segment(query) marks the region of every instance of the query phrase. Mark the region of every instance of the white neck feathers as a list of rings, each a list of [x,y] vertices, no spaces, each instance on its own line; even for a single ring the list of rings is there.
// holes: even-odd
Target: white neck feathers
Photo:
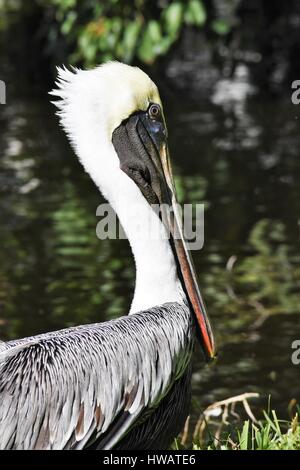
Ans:
[[[129,110],[118,116],[111,114],[109,95],[113,96],[111,91],[103,95],[104,86],[99,71],[103,73],[105,66],[91,71],[77,71],[73,73],[66,70],[60,70],[59,75],[60,79],[58,83],[59,89],[52,92],[54,96],[59,96],[63,100],[57,103],[61,123],[67,134],[80,161],[104,196],[110,203],[118,216],[130,243],[136,264],[136,283],[134,297],[129,313],[133,313],[143,310],[168,302],[181,302],[184,296],[177,274],[176,265],[169,241],[163,234],[162,223],[149,205],[137,186],[119,167],[119,160],[111,141],[112,132],[131,112],[129,104]],[[128,217],[128,207],[137,207],[138,212],[135,216]],[[151,234],[144,228],[150,226],[155,230]],[[125,96],[121,97],[122,106],[125,110]],[[137,69],[139,74],[151,81],[144,73]],[[151,90],[157,93],[155,85],[151,83]],[[115,95],[119,90],[115,90],[112,102],[116,99]],[[157,236],[160,230],[161,236]]]

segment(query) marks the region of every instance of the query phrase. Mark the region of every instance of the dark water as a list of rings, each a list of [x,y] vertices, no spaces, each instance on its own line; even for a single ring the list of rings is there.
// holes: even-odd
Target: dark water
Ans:
[[[203,369],[197,356],[195,362],[193,403],[195,417],[202,406],[244,392],[260,392],[258,407],[266,407],[268,394],[272,395],[272,405],[286,418],[289,400],[299,397],[299,367],[291,363],[291,342],[300,338],[300,255],[299,251],[300,207],[299,109],[291,104],[289,88],[280,98],[271,98],[258,93],[249,81],[245,67],[239,67],[233,79],[213,82],[210,94],[193,96],[192,90],[176,88],[163,80],[161,87],[165,102],[174,170],[181,202],[205,202],[205,244],[202,250],[193,254],[203,294],[217,333],[220,352],[217,365]],[[97,222],[95,211],[102,199],[74,156],[60,130],[44,86],[22,86],[20,77],[13,78],[13,64],[1,71],[8,84],[8,104],[0,107],[0,234],[0,337],[6,340],[79,324],[110,319],[127,313],[134,286],[134,264],[126,241],[111,240],[99,241],[94,234]]]

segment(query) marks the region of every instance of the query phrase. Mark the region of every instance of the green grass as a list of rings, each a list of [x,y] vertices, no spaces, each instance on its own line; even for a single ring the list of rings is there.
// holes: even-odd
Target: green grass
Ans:
[[[244,422],[242,430],[238,435],[238,441],[236,447],[241,450],[300,450],[300,426],[298,420],[298,414],[290,423],[279,421],[275,412],[276,411],[272,411],[271,416],[264,412],[265,419],[257,425],[253,424],[249,420]]]
[[[217,439],[213,436],[210,436],[210,439],[204,443],[195,442],[192,446],[192,450],[300,450],[300,425],[298,416],[298,412],[291,421],[279,420],[274,410],[269,413],[264,412],[264,418],[255,424],[249,420],[244,421],[240,427],[234,429],[230,434],[222,433],[221,437]],[[181,442],[177,439],[174,444],[173,448],[178,449],[184,448]]]

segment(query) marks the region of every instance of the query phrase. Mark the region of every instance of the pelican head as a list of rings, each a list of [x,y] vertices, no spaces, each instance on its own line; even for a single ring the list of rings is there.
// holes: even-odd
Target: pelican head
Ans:
[[[136,288],[131,313],[166,302],[187,300],[194,314],[201,344],[207,357],[214,357],[214,341],[209,320],[201,296],[192,262],[183,237],[176,208],[176,200],[167,142],[167,130],[161,101],[157,87],[149,77],[138,68],[115,62],[110,62],[89,71],[58,69],[57,89],[50,93],[62,99],[55,103],[59,109],[58,113],[62,124],[78,157],[87,171],[118,214],[132,247],[137,267]],[[123,214],[124,203],[128,205],[140,201],[146,212],[157,225],[163,223],[152,208],[153,204],[166,205],[173,208],[172,215],[168,220],[171,237],[167,240],[157,240],[150,243],[134,240],[137,220],[130,225]],[[156,262],[156,270],[152,269]],[[175,232],[181,235],[175,237]]]

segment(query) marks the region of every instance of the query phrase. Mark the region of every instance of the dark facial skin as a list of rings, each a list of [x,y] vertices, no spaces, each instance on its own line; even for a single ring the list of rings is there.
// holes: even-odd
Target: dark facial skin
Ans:
[[[113,132],[112,141],[120,161],[120,167],[137,185],[145,197],[149,204],[159,204],[162,200],[162,194],[165,190],[165,181],[162,169],[159,153],[161,146],[166,144],[166,138],[167,134],[160,107],[158,104],[151,103],[147,111],[140,111],[133,114],[127,119],[121,123],[119,127]]]

